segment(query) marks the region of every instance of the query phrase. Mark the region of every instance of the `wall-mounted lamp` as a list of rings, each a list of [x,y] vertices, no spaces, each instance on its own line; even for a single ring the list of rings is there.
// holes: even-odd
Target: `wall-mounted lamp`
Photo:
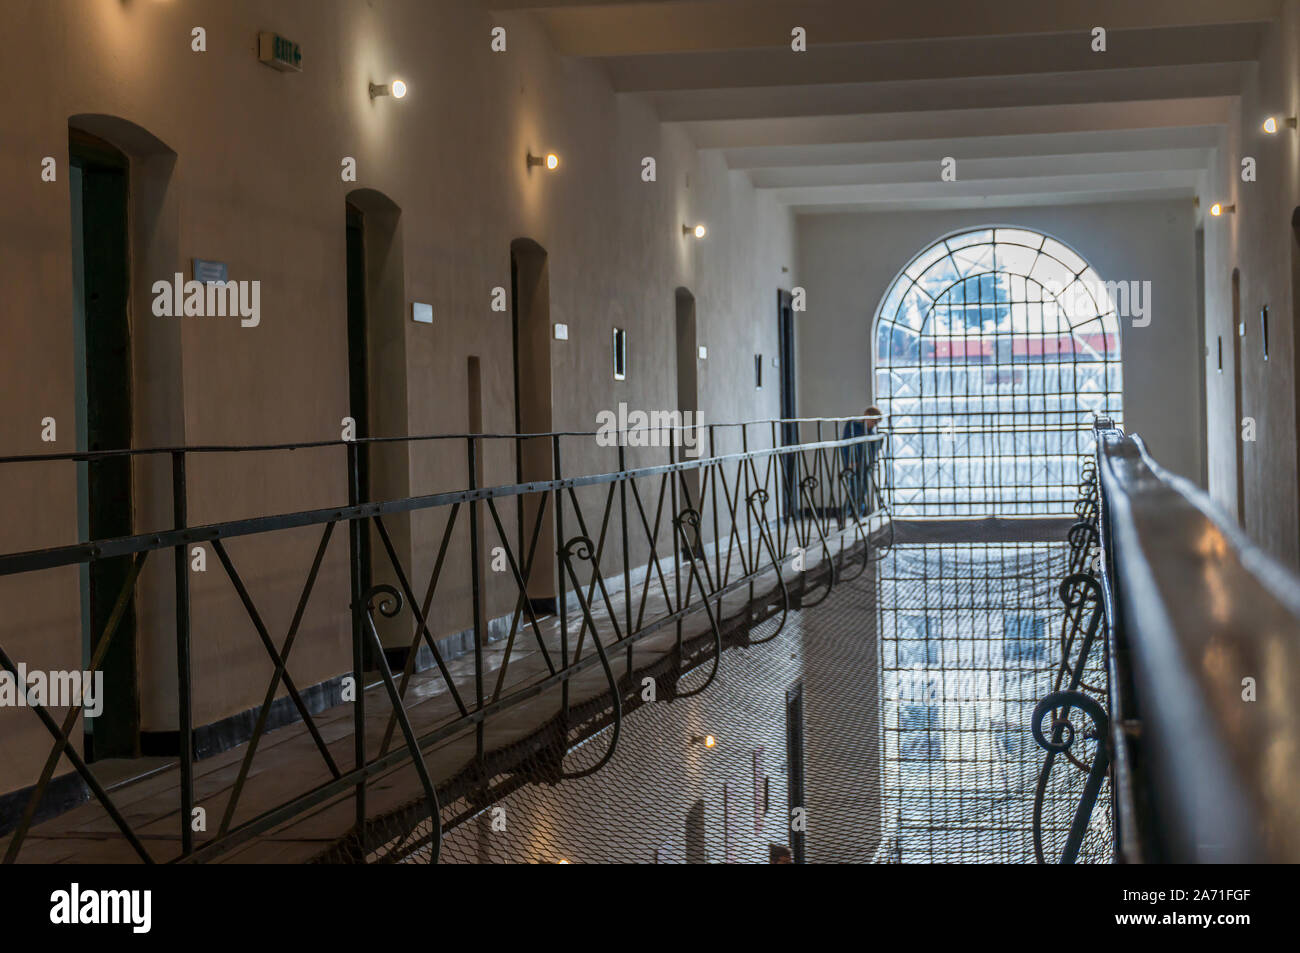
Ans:
[[[1216,218],[1226,213],[1235,213],[1235,204],[1224,204],[1217,202],[1210,206],[1210,214]]]
[[[553,171],[558,168],[559,162],[558,156],[553,153],[548,153],[543,157],[533,155],[529,152],[526,156],[526,167],[531,168],[535,166],[543,166],[549,171]]]
[[[398,79],[387,85],[369,84],[369,94],[372,99],[382,96],[391,96],[396,99],[401,99],[405,97],[407,93],[407,84],[403,81]]]
[[[1272,135],[1277,133],[1280,127],[1284,125],[1291,128],[1297,128],[1297,117],[1293,116],[1289,117],[1285,117],[1280,120],[1274,116],[1268,116],[1262,124],[1262,130],[1267,134]]]
[[[703,239],[707,233],[706,227],[702,224],[698,224],[694,226],[683,224],[682,229],[684,235],[692,235],[697,239]]]
[[[717,741],[714,735],[708,734],[706,735],[696,736],[691,739],[693,744],[698,744],[708,748],[716,747]]]

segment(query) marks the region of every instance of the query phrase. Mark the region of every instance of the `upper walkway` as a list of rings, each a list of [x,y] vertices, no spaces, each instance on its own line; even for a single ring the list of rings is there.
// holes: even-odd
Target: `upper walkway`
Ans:
[[[265,649],[266,698],[235,732],[203,734],[199,753],[151,760],[111,786],[103,761],[84,764],[72,729],[78,714],[31,707],[56,739],[36,784],[9,799],[5,859],[27,862],[248,862],[723,861],[1014,862],[1295,860],[1300,804],[1293,782],[1300,725],[1289,699],[1300,676],[1300,583],[1246,540],[1195,486],[1162,470],[1139,441],[1101,418],[1095,430],[1097,453],[1082,466],[1073,520],[892,520],[888,504],[888,439],[864,434],[816,439],[616,471],[176,531],[212,543]],[[307,524],[323,528],[314,574],[337,525],[347,525],[354,591],[352,623],[357,699],[291,683],[298,623],[274,643],[222,540]],[[440,615],[439,575],[458,524],[473,532],[474,625],[467,639]],[[420,600],[389,533],[394,514],[442,508],[441,548]],[[134,559],[177,544],[165,534],[0,558],[0,571],[36,573],[73,556]],[[547,499],[573,533],[557,545],[557,596],[548,602],[530,585]],[[59,757],[88,788],[78,805],[47,809]],[[366,525],[386,555],[363,590],[359,555]],[[512,534],[499,517],[503,497],[534,515],[532,536]],[[481,591],[494,557],[515,587],[492,603]],[[481,528],[497,529],[495,557]],[[0,643],[0,667],[18,672]]]
[[[643,703],[646,678],[665,699],[701,693],[717,677],[725,645],[769,639],[804,599],[864,570],[875,548],[888,542],[888,513],[867,465],[885,438],[864,433],[840,438],[843,421],[783,422],[780,432],[768,422],[743,426],[740,451],[686,458],[670,439],[662,465],[461,491],[196,527],[179,526],[171,532],[0,557],[3,573],[37,572],[62,564],[126,557],[132,561],[117,602],[136,596],[142,561],[154,551],[205,541],[213,547],[265,651],[269,671],[265,701],[244,719],[244,732],[199,759],[184,751],[110,787],[77,755],[75,709],[58,718],[37,707],[55,741],[41,777],[11,805],[5,857],[27,861],[281,861],[429,858],[438,846],[427,819],[437,813],[447,829],[520,784],[521,764],[543,758],[553,776],[594,771],[614,753],[624,713]],[[291,680],[293,661],[310,649],[294,640],[336,525],[346,525],[353,590],[353,679],[365,688],[352,701],[344,672],[332,685],[300,687]],[[227,540],[314,525],[323,533],[288,635],[276,645],[229,552]],[[456,530],[468,533],[475,622],[468,638],[446,635],[435,596]],[[445,514],[438,557],[419,600],[391,529],[403,515],[424,510]],[[538,599],[530,578],[546,523],[548,503],[573,535],[558,546],[558,599]],[[44,818],[58,758],[67,758],[91,797],[79,806]],[[492,565],[514,582],[506,614],[489,619],[485,580]],[[182,660],[188,655],[188,581],[183,570],[175,575]],[[203,673],[188,673],[178,673],[182,724],[192,723],[186,708]],[[240,726],[228,723],[220,731],[194,732],[197,747],[215,747]],[[183,514],[184,457],[203,449],[171,449]],[[92,668],[101,661],[122,613],[117,611],[102,634]],[[513,501],[521,517],[510,532],[500,514]],[[364,566],[365,528],[373,527],[374,562]],[[767,447],[748,449],[751,430],[774,437]]]

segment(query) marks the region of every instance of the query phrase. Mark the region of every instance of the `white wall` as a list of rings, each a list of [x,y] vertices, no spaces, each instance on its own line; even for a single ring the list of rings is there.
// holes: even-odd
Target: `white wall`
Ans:
[[[22,32],[0,60],[0,86],[11,91],[0,114],[0,287],[4,287],[0,454],[70,451],[75,448],[70,211],[67,177],[69,116],[100,113],[135,123],[172,151],[155,180],[165,220],[136,222],[136,290],[204,258],[227,262],[231,280],[261,280],[262,323],[253,329],[220,318],[156,318],[138,294],[131,315],[136,363],[137,434],[167,432],[169,442],[237,444],[338,439],[348,405],[344,207],[349,191],[377,189],[399,208],[405,304],[378,333],[405,398],[404,434],[466,431],[468,357],[481,358],[484,428],[507,433],[515,425],[510,314],[489,309],[493,287],[510,287],[510,242],[530,237],[549,252],[552,320],[570,325],[568,342],[552,341],[554,429],[594,430],[596,412],[624,402],[650,411],[676,406],[674,291],[683,285],[696,294],[699,338],[710,354],[700,373],[700,406],[709,421],[776,415],[776,388],[752,388],[753,353],[776,353],[775,290],[794,279],[792,217],[713,157],[700,156],[682,131],[662,126],[643,99],[615,95],[598,66],[558,57],[529,15],[494,18],[472,0],[306,0],[163,3],[110,0],[25,0],[5,14]],[[219,454],[190,462],[190,521],[194,523],[346,503],[344,457],[332,450],[248,459]],[[272,668],[212,554],[209,572],[193,581],[196,725],[258,704]],[[41,668],[78,669],[82,663],[76,572],[0,580],[0,640],[15,658]],[[76,480],[71,464],[0,471],[7,518],[0,526],[0,552],[76,542]],[[231,555],[277,640],[286,630],[318,537],[314,529],[230,542]],[[350,667],[346,534],[332,542],[290,666],[303,686]],[[157,624],[141,631],[142,719],[146,730],[176,727],[174,640],[161,596]],[[29,711],[0,711],[0,791],[32,782],[44,757],[44,733]],[[464,443],[410,453],[409,493],[459,489],[467,483]],[[468,571],[445,579],[432,614],[438,635],[469,623]],[[257,62],[258,31],[275,30],[302,45],[303,72],[283,74]],[[408,557],[415,587],[421,591],[437,550],[441,518],[414,522]],[[566,474],[614,468],[614,452],[588,443],[567,445]],[[629,330],[629,378],[616,384],[610,372],[610,327]],[[170,510],[165,460],[156,487],[136,484],[161,506],[136,505],[141,518],[165,520]],[[367,84],[401,76],[410,86],[406,100],[370,99]],[[484,461],[487,482],[513,482],[510,454],[497,451]],[[172,570],[168,552],[146,567],[146,584],[165,594]],[[514,604],[511,582],[489,577],[489,612]],[[524,154],[552,150],[562,157],[557,173],[526,168]],[[411,301],[432,303],[434,325],[410,322]],[[60,442],[41,443],[40,420],[58,418]],[[490,30],[507,27],[508,51],[492,53]],[[133,189],[143,184],[146,158],[132,151]],[[704,242],[682,236],[683,222],[710,226]],[[463,568],[469,538],[462,531],[449,558]],[[658,160],[657,182],[640,179],[643,156]],[[44,156],[58,160],[57,182],[40,180]],[[344,156],[357,158],[357,182],[339,178]],[[191,51],[191,29],[207,31],[207,52]]]
[[[1300,570],[1300,502],[1298,482],[1296,327],[1300,322],[1300,228],[1293,227],[1292,216],[1300,205],[1300,133],[1284,125],[1274,137],[1262,133],[1260,124],[1268,114],[1284,117],[1300,115],[1300,1],[1288,0],[1281,5],[1281,17],[1264,35],[1258,65],[1250,70],[1242,96],[1236,103],[1203,192],[1207,200],[1236,204],[1236,213],[1205,221],[1206,344],[1212,358],[1220,337],[1225,345],[1225,374],[1208,374],[1209,462],[1211,491],[1227,513],[1237,514],[1237,455],[1241,456],[1245,532],[1283,563]],[[1246,324],[1246,336],[1240,340],[1242,405],[1238,413],[1230,361],[1235,333],[1231,287],[1234,268],[1240,272],[1240,320]],[[1264,361],[1259,312],[1267,305],[1270,313],[1269,360]],[[1241,162],[1246,156],[1256,159],[1257,179],[1249,183],[1241,181]],[[1242,440],[1242,416],[1255,420],[1255,440]]]
[[[956,230],[992,224],[1020,226],[1044,232],[1066,243],[1091,263],[1103,281],[1135,280],[1152,282],[1151,324],[1137,329],[1124,320],[1121,332],[1125,429],[1142,436],[1157,459],[1173,471],[1202,482],[1203,434],[1193,206],[1189,200],[1179,201],[905,213],[800,215],[797,220],[800,283],[807,289],[807,311],[798,315],[798,383],[801,415],[830,415],[859,411],[872,402],[872,324],[881,300],[898,271],[940,236]]]

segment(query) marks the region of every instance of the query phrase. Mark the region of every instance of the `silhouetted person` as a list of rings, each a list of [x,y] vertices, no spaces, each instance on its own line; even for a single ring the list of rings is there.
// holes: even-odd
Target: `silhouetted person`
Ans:
[[[879,440],[842,446],[841,451],[844,468],[852,473],[852,494],[861,511],[866,509],[870,476],[876,462],[880,444]],[[847,440],[871,435],[876,432],[884,414],[873,404],[865,410],[862,419],[854,419],[847,421],[843,429],[842,439]]]

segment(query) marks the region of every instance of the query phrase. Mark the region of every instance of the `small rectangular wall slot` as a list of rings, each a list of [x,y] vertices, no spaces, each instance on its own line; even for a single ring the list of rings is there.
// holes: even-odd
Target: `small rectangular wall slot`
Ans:
[[[761,354],[754,355],[755,383],[756,389],[761,389],[763,385],[762,376],[763,378],[763,359]]]
[[[627,356],[626,347],[626,330],[615,327],[613,331],[613,376],[615,380],[621,381],[626,379]]]
[[[1217,372],[1222,375],[1223,369],[1223,358],[1222,335],[1217,336]]]
[[[1269,358],[1269,307],[1266,305],[1262,307],[1260,315],[1261,319],[1261,328],[1263,351],[1263,358],[1266,362]]]
[[[787,788],[787,815],[793,820],[796,809],[802,815],[805,804],[803,682],[798,681],[787,689],[785,694],[786,726]],[[790,847],[794,864],[805,863],[805,835],[801,824],[797,829],[792,825]]]
[[[701,800],[696,800],[688,811],[685,820],[685,856],[687,864],[703,864],[708,862],[705,816],[705,802]]]

